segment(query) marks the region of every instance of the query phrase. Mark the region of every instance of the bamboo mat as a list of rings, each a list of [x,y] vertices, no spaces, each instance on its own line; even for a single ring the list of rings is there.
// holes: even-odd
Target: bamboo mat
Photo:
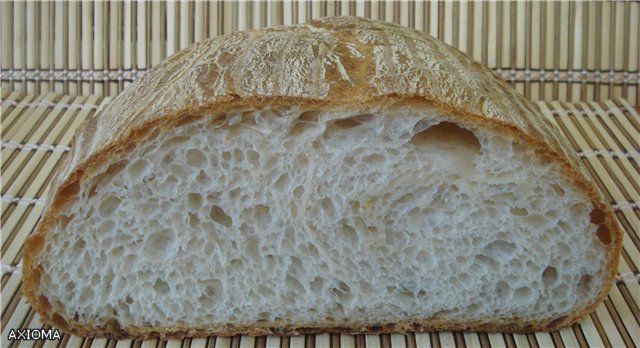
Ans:
[[[52,174],[68,151],[74,128],[108,102],[109,98],[93,96],[74,97],[52,93],[37,95],[27,95],[2,89],[1,139],[2,143],[1,180],[2,265],[1,294],[2,347],[50,347],[218,347],[223,348],[310,347],[450,347],[563,347],[640,346],[640,210],[638,206],[640,199],[640,116],[626,100],[569,104],[558,102],[538,102],[540,109],[568,138],[593,177],[608,197],[625,232],[618,279],[606,301],[577,325],[553,333],[519,334],[493,334],[449,332],[399,335],[312,335],[282,338],[274,337],[246,337],[194,339],[179,341],[143,341],[92,339],[64,335],[62,341],[26,341],[22,342],[8,341],[8,330],[18,328],[44,328],[40,318],[25,301],[20,292],[21,283],[20,262],[24,240],[33,230],[42,212],[42,201]]]
[[[416,1],[410,0],[342,1],[338,0],[234,1],[87,1],[0,1],[1,23],[0,47],[2,87],[31,94],[39,94],[52,91],[72,95],[116,95],[139,75],[165,58],[194,42],[244,29],[303,23],[315,18],[337,15],[359,16],[388,21],[423,31],[452,45],[492,68],[530,100],[599,101],[616,98],[625,98],[633,105],[640,105],[640,1]]]

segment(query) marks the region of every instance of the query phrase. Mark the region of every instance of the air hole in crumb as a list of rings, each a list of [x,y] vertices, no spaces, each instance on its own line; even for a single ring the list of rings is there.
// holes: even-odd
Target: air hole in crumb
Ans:
[[[293,196],[296,198],[300,198],[302,196],[304,192],[304,188],[301,186],[297,186],[293,191]]]
[[[88,301],[91,301],[94,297],[94,292],[93,288],[89,288],[85,287],[80,293],[78,300],[79,303],[84,304],[86,305]]]
[[[333,203],[329,197],[325,197],[320,201],[320,205],[326,214],[330,216],[331,217],[334,215],[335,211]]]
[[[377,154],[371,154],[362,158],[362,163],[373,165],[375,165],[381,162],[384,162],[385,158],[384,156]]]
[[[350,243],[353,244],[357,241],[357,233],[355,229],[351,226],[345,223],[343,223],[341,229],[341,230],[343,234]]]
[[[519,302],[524,302],[529,300],[531,296],[532,292],[531,288],[527,287],[521,287],[517,289],[516,289],[514,293],[514,299]]]
[[[454,310],[442,310],[435,312],[432,316],[432,317],[437,318],[445,318],[449,316],[453,311]]]
[[[288,185],[290,180],[288,173],[284,173],[275,181],[274,186],[277,190],[281,191],[285,189]]]
[[[176,237],[172,231],[168,229],[153,232],[147,240],[143,249],[143,254],[149,261],[158,261],[163,260],[170,256],[175,250]]]
[[[246,255],[250,258],[256,261],[260,261],[261,256],[260,247],[260,239],[254,235],[252,236],[247,238],[245,244],[245,255]]]
[[[592,288],[593,282],[593,277],[590,275],[582,275],[579,281],[578,286],[578,292],[584,294],[588,293]]]
[[[319,125],[318,123],[299,120],[291,127],[289,131],[288,136],[294,138],[299,136],[310,130],[312,130],[318,127]]]
[[[115,226],[115,222],[111,220],[104,220],[103,222],[99,224],[97,230],[95,231],[99,234],[102,234],[111,232],[114,228]]]
[[[556,282],[558,278],[558,273],[556,268],[552,266],[547,266],[549,267],[546,267],[542,274],[542,279],[545,285],[548,286],[553,286]]]
[[[231,190],[228,195],[233,200],[239,199],[238,198],[239,196],[242,191],[240,188],[236,188],[232,190]]]
[[[317,248],[312,244],[308,244],[308,249],[309,255],[313,258],[318,258],[319,256],[319,252]]]
[[[94,180],[95,183],[92,185],[88,191],[88,198],[91,198],[96,195],[97,191],[97,187],[100,182],[100,180],[103,178],[99,178],[99,180]]]
[[[319,117],[320,111],[311,110],[310,111],[306,111],[300,114],[299,119],[299,120],[309,122],[317,122],[319,121]]]
[[[454,123],[448,122],[445,121],[430,127],[414,135],[410,141],[411,144],[418,146],[422,146],[434,144],[448,148],[465,148],[475,153],[479,153],[481,146],[479,141],[475,135],[471,131],[461,127]]]
[[[246,223],[242,223],[240,227],[240,231],[248,236],[252,236],[255,235],[255,229],[253,226]]]
[[[497,297],[501,299],[506,299],[511,293],[511,287],[507,282],[503,281],[499,281],[496,285],[495,292]]]
[[[188,213],[188,221],[189,225],[193,228],[197,227],[200,223],[200,221],[197,215],[192,213]]]
[[[161,148],[167,148],[175,146],[173,145],[178,145],[183,143],[190,139],[190,137],[185,135],[181,135],[183,136],[176,136],[164,142],[161,146]]]
[[[167,153],[161,160],[161,165],[163,166],[167,166],[173,162],[174,158],[174,157],[173,153]]]
[[[535,228],[540,228],[546,224],[548,220],[547,221],[549,215],[551,214],[547,214],[547,216],[540,214],[531,214],[524,218],[524,222],[529,225]]]
[[[226,214],[224,210],[218,206],[217,205],[213,205],[210,210],[210,211],[209,215],[212,220],[224,226],[228,227],[232,225],[232,220],[230,216]]]
[[[86,242],[82,239],[80,239],[75,242],[73,247],[72,249],[74,253],[78,253],[84,250],[86,245]]]
[[[556,194],[560,196],[564,196],[565,195],[565,191],[561,186],[557,184],[553,184],[552,187],[552,188],[556,193]]]
[[[255,208],[254,216],[256,221],[259,225],[263,226],[270,223],[271,221],[270,207],[264,205],[258,204]]]
[[[412,193],[407,193],[400,197],[396,202],[398,204],[405,204],[410,202],[414,200],[415,199],[415,195]]]
[[[178,180],[174,175],[170,175],[165,179],[165,183],[168,184],[174,184],[178,182]]]
[[[102,215],[111,215],[119,206],[121,202],[121,201],[118,197],[112,196],[107,196],[100,204],[99,210]]]
[[[593,209],[590,214],[590,222],[593,224],[599,225],[603,223],[605,219],[605,215],[603,211],[599,209]]]
[[[210,180],[210,179],[202,169],[196,177],[196,181],[201,185],[206,185]]]
[[[516,216],[525,216],[529,214],[528,210],[524,208],[510,208],[511,215],[512,214]]]
[[[173,164],[169,166],[169,170],[174,176],[182,179],[186,178],[189,174],[183,165]]]
[[[204,294],[209,297],[212,297],[218,295],[222,292],[222,282],[218,280],[210,280],[205,287],[205,289]]]
[[[298,154],[295,160],[296,165],[297,165],[301,167],[307,166],[309,162],[307,156],[303,154]]]
[[[159,294],[164,295],[168,293],[169,293],[170,289],[168,283],[160,279],[156,279],[155,284],[154,282],[153,289]]]
[[[324,287],[324,280],[320,277],[315,277],[310,283],[310,287],[312,291],[316,294],[321,294],[322,291]]]
[[[484,254],[494,259],[505,260],[511,256],[516,249],[516,245],[510,242],[502,240],[496,240],[487,245],[484,250]]]
[[[198,149],[189,149],[186,154],[186,160],[188,165],[194,167],[200,168],[204,168],[207,164],[207,160],[203,153]]]
[[[305,293],[304,292],[304,288],[298,280],[290,275],[288,275],[285,279],[285,284],[287,288],[292,290],[299,294]]]
[[[109,252],[109,257],[118,259],[124,255],[125,248],[122,246],[117,246]]]
[[[229,261],[229,270],[233,272],[238,272],[243,268],[243,264],[242,260],[238,259],[234,259]]]
[[[369,114],[364,114],[366,115],[361,115],[340,119],[335,120],[330,122],[329,125],[334,125],[340,128],[346,129],[353,128],[370,121],[373,119],[373,115]]]
[[[345,156],[343,159],[343,164],[346,166],[353,166],[356,162],[354,157],[352,156]]]
[[[274,155],[270,157],[269,157],[267,161],[266,160],[265,168],[268,169],[274,168],[278,164],[280,159],[278,155]]]
[[[415,298],[415,294],[412,292],[407,290],[403,290],[399,292],[398,295],[402,300],[403,302],[412,300]]]
[[[498,265],[497,261],[492,258],[485,255],[479,254],[481,255],[476,255],[475,259],[475,263],[486,266],[487,268],[492,270],[493,269],[497,267],[498,267]]]
[[[257,322],[266,322],[270,321],[272,317],[270,313],[268,312],[261,312],[259,313],[258,314],[258,318]]]
[[[243,162],[245,158],[244,157],[244,153],[240,150],[236,148],[233,152],[233,160],[239,163]]]
[[[104,173],[108,176],[114,176],[124,169],[128,162],[128,160],[121,160],[117,162],[110,165]]]
[[[158,147],[154,145],[148,145],[142,149],[140,153],[142,156],[143,157],[147,157],[145,156]]]
[[[599,239],[603,244],[608,245],[612,242],[612,239],[611,234],[607,227],[604,226],[600,226],[597,231],[596,234]]]
[[[256,166],[259,164],[259,160],[260,156],[259,155],[256,151],[252,150],[248,150],[246,154],[246,157],[248,161],[248,163],[254,166]]]
[[[201,207],[202,203],[202,196],[198,193],[189,193],[187,196],[187,204],[190,209],[195,210],[199,209]]]
[[[148,163],[144,160],[140,159],[128,166],[128,170],[129,174],[132,178],[137,178],[143,175],[148,167]]]

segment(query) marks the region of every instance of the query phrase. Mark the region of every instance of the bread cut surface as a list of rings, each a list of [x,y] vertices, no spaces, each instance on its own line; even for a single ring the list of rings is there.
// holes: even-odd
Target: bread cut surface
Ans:
[[[44,217],[25,249],[25,294],[46,321],[79,334],[146,337],[221,334],[287,334],[313,332],[382,332],[448,329],[517,331],[548,330],[570,324],[595,307],[611,287],[622,237],[609,208],[561,136],[528,103],[486,69],[454,49],[426,35],[391,24],[339,16],[292,27],[241,32],[201,43],[173,56],[132,85],[78,131],[72,153],[56,178]]]

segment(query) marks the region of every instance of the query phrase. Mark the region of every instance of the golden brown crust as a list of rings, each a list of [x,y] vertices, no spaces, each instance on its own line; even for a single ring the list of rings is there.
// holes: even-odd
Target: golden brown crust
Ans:
[[[80,126],[76,132],[73,149],[54,178],[43,216],[34,234],[27,240],[24,253],[24,294],[45,322],[53,324],[64,330],[85,336],[140,337],[169,337],[246,334],[257,335],[273,334],[282,335],[322,332],[365,333],[445,330],[464,330],[526,332],[555,329],[575,323],[604,299],[614,281],[622,243],[622,234],[611,210],[566,141],[532,105],[488,69],[457,50],[425,34],[392,24],[351,17],[332,17],[297,26],[245,31],[205,41],[177,53],[136,81],[103,110]],[[110,323],[101,328],[81,323],[54,313],[46,297],[39,293],[40,270],[37,259],[50,226],[56,222],[63,202],[79,190],[79,180],[112,155],[141,140],[150,129],[171,127],[183,117],[212,115],[225,110],[290,105],[305,107],[328,108],[350,105],[409,103],[416,100],[429,102],[450,116],[507,132],[536,149],[539,155],[557,162],[590,199],[598,216],[594,222],[600,226],[599,237],[606,242],[607,267],[602,288],[593,301],[561,317],[534,322],[515,319],[497,319],[472,322],[452,322],[434,318],[396,323],[375,324],[355,322],[309,325],[303,327],[285,326],[273,323],[244,326],[217,326],[198,328],[166,327],[153,328],[123,327]]]

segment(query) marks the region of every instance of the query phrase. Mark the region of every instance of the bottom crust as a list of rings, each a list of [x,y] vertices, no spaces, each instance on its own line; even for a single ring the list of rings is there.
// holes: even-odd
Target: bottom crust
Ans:
[[[103,337],[117,339],[181,339],[187,337],[230,336],[240,335],[259,336],[294,336],[323,333],[356,335],[361,334],[382,334],[420,332],[449,331],[498,332],[521,333],[529,333],[539,331],[554,331],[560,328],[577,323],[583,315],[591,311],[597,305],[593,303],[579,312],[574,312],[568,315],[544,320],[528,321],[519,318],[507,319],[478,320],[461,322],[439,319],[429,319],[418,321],[406,321],[395,323],[372,323],[355,321],[340,323],[313,324],[308,326],[286,325],[279,326],[277,322],[259,323],[252,325],[236,325],[230,324],[196,328],[176,327],[143,327],[129,326],[121,328],[114,319],[101,327],[93,327],[75,322],[68,323],[57,314],[45,321],[71,334],[88,337]]]

